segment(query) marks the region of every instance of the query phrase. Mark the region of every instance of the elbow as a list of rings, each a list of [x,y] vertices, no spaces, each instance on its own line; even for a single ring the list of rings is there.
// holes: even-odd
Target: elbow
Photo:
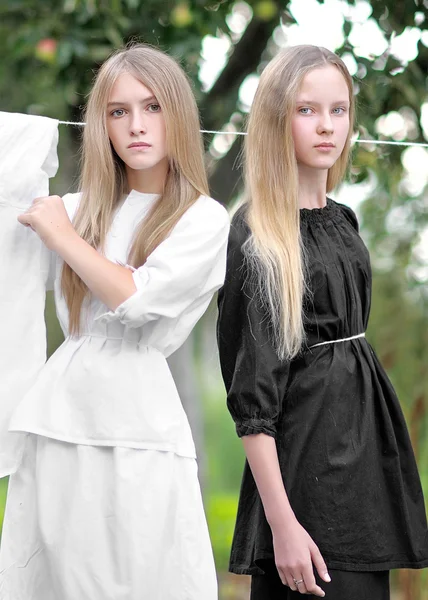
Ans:
[[[136,294],[137,288],[132,278],[131,280],[126,282],[122,285],[117,288],[114,295],[109,300],[106,304],[111,311],[115,311],[123,304],[127,302],[130,298]]]

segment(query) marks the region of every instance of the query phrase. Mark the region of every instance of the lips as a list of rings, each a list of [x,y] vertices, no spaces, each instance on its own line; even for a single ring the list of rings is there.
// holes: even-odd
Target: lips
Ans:
[[[317,148],[333,148],[335,147],[334,144],[330,143],[322,143],[315,146]]]
[[[147,148],[151,147],[151,145],[147,143],[143,142],[136,142],[129,145],[128,148]]]

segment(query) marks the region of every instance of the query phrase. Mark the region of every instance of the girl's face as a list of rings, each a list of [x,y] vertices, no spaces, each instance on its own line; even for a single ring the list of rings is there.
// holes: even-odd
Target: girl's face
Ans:
[[[328,65],[324,67],[314,69],[305,75],[297,95],[295,108],[292,118],[292,131],[299,173],[311,169],[328,171],[334,164],[340,156],[345,145],[349,130],[349,112],[350,104],[348,87],[344,78],[338,68],[333,65]]]
[[[161,107],[151,91],[131,74],[123,73],[117,79],[112,89],[107,107],[107,129],[110,140],[116,152],[126,165],[128,178],[134,181],[143,179],[147,182],[148,178],[159,180],[165,178],[168,166],[166,143],[166,129]],[[151,183],[159,183],[162,188],[162,181],[155,182]]]

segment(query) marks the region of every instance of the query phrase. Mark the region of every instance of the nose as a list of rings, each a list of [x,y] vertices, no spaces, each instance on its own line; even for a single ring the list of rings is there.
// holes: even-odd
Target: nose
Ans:
[[[317,129],[318,134],[329,133],[329,134],[333,133],[334,127],[333,128],[333,123],[330,112],[321,113],[318,124]]]
[[[131,117],[130,124],[130,131],[131,135],[135,136],[137,135],[146,133],[147,129],[146,120],[145,122],[144,114],[138,110],[133,112]]]

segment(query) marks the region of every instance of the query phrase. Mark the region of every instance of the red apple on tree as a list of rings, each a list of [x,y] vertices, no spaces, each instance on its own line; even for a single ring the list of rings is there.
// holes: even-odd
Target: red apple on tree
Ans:
[[[45,38],[40,40],[37,44],[35,48],[35,56],[40,60],[47,63],[51,63],[55,62],[58,41],[52,38]]]

